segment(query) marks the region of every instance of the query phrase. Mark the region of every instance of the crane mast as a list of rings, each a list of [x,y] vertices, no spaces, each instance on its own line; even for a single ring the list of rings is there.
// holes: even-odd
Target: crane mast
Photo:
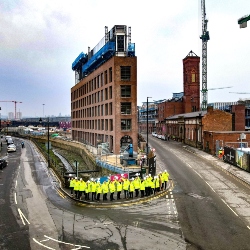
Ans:
[[[21,103],[23,102],[15,101],[0,101],[1,102],[14,102],[15,106],[15,121],[17,117],[16,116],[16,105],[17,103]]]
[[[207,43],[210,38],[209,36],[209,32],[207,30],[207,26],[208,20],[206,19],[205,0],[201,0],[201,5],[202,23],[202,34],[200,37],[201,40],[202,38],[202,91],[201,89],[202,95],[202,99],[201,110],[203,110],[203,111],[207,109],[207,68]]]

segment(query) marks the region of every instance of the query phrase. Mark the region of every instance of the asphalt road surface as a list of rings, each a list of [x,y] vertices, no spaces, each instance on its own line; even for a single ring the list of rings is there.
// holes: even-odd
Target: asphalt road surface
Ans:
[[[182,144],[172,141],[162,141],[156,138],[150,138],[150,145],[156,148],[157,159],[165,163],[160,167],[168,169],[174,181],[175,185],[173,192],[174,199],[176,203],[180,224],[185,240],[188,244],[187,249],[250,249],[250,189],[234,178],[212,165],[212,162],[207,161],[185,150]]]
[[[17,151],[9,155],[9,166],[0,173],[1,203],[0,249],[35,249],[121,249],[125,250],[140,249],[226,249],[249,249],[250,243],[250,230],[246,225],[250,225],[249,204],[250,200],[249,190],[237,181],[214,167],[210,163],[186,151],[181,144],[174,142],[165,142],[150,137],[150,144],[156,149],[158,172],[167,168],[174,182],[174,187],[165,197],[130,206],[119,206],[113,205],[96,208],[88,207],[80,203],[74,202],[58,190],[58,179],[47,168],[43,158],[38,153],[33,145],[26,141],[24,150],[19,146]]]

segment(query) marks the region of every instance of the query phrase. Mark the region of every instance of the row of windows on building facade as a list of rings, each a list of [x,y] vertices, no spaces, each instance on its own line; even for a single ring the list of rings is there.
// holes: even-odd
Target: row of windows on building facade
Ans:
[[[112,72],[112,68],[113,67],[109,68],[109,73],[108,75],[108,71],[105,71],[91,80],[85,83],[84,85],[72,92],[72,96],[71,100],[76,99],[82,96],[99,89],[105,85],[112,82],[113,81]],[[131,66],[120,66],[120,80],[123,81],[130,81],[131,75]]]
[[[86,129],[104,131],[113,131],[113,119],[99,119],[95,120],[83,120],[73,121],[72,124],[73,127],[76,128]],[[121,130],[124,131],[130,131],[131,129],[131,119],[121,119]]]
[[[72,109],[75,109],[102,102],[112,99],[112,86],[110,86],[108,92],[108,88],[105,88],[105,89],[89,95],[83,97],[73,102],[72,103]],[[131,96],[131,85],[121,85],[120,88],[120,94],[122,98],[130,98]]]
[[[75,118],[84,118],[93,117],[104,116],[113,115],[113,104],[112,102],[104,104],[87,108],[83,108],[79,110],[73,111],[72,117]],[[120,114],[123,115],[130,115],[132,114],[131,109],[132,102],[121,102],[120,105]]]

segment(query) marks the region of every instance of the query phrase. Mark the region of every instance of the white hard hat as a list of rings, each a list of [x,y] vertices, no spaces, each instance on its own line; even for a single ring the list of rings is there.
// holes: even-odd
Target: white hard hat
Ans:
[[[74,178],[77,179],[77,177]]]
[[[148,175],[151,176],[151,174]]]
[[[82,178],[79,179],[82,180]]]
[[[130,179],[133,180],[134,180],[134,178]]]

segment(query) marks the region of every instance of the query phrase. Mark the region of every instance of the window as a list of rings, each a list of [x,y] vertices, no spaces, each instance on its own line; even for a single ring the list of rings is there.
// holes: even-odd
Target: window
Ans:
[[[109,115],[110,115],[114,114],[112,112],[112,103],[109,103]]]
[[[107,78],[108,80],[107,72],[106,70],[104,73],[104,84],[107,84],[108,82],[108,81]]]
[[[131,114],[131,103],[129,102],[124,102],[126,103],[121,103],[121,112],[122,116],[124,114]]]
[[[119,52],[123,52],[124,50],[124,37],[125,39],[124,35],[117,35],[117,51]]]
[[[131,130],[131,119],[122,119],[121,122],[121,130]]]
[[[192,82],[195,82],[195,75],[196,74],[192,73]]]
[[[105,119],[105,129],[107,132],[108,128],[108,119]]]
[[[112,99],[112,86],[110,86],[109,89],[109,99]]]
[[[130,81],[131,73],[131,66],[122,66],[120,67],[121,71],[121,81]]]
[[[110,67],[109,70],[109,83],[112,82],[112,67]]]
[[[131,97],[131,85],[122,85],[121,88],[121,97]]]
[[[109,125],[110,131],[113,131],[113,120],[111,118],[109,121]]]

